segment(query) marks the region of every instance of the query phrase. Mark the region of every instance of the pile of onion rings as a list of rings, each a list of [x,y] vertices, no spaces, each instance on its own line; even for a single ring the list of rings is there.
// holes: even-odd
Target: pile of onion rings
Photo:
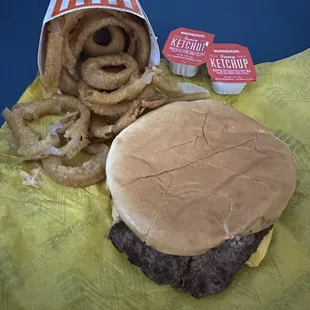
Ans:
[[[148,29],[144,21],[131,14],[108,9],[87,9],[67,14],[49,22],[46,29],[47,35],[44,69],[40,77],[44,90],[44,100],[16,105],[11,109],[4,110],[3,115],[19,145],[18,153],[24,161],[41,161],[45,173],[56,182],[64,186],[83,187],[95,184],[105,179],[105,164],[111,141],[125,128],[149,111],[175,101],[190,101],[208,98],[208,92],[187,94],[173,81],[161,74],[160,70],[148,65],[151,52],[151,44]],[[47,115],[60,115],[60,121],[50,126],[48,134],[43,135],[32,128],[29,123]],[[89,154],[90,158],[78,166],[70,166],[70,161],[82,152]],[[60,90],[62,94],[56,94]]]

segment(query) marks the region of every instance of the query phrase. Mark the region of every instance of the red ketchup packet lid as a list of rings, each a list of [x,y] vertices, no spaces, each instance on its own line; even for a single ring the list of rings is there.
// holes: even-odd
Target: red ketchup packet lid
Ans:
[[[168,61],[180,64],[195,66],[199,66],[205,63],[205,47],[214,41],[214,35],[201,31],[194,30],[182,28],[178,28],[170,33],[163,50],[164,55]]]
[[[214,81],[228,83],[250,83],[256,80],[256,71],[249,51],[247,47],[236,44],[221,44],[213,43],[208,46],[205,50],[205,56],[209,74]]]

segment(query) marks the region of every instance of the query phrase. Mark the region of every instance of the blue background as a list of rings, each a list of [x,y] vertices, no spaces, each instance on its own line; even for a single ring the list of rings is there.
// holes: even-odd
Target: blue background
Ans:
[[[277,60],[291,55],[310,47],[310,0],[215,0],[211,1],[205,0],[171,1],[155,0],[140,0],[151,21],[162,48],[170,30],[179,27],[186,27],[214,33],[216,42],[235,42],[249,47],[255,63]],[[6,106],[10,107],[15,104],[22,93],[35,77],[37,73],[37,49],[41,25],[49,0],[16,0],[14,1],[2,1],[0,12],[0,19],[1,39],[0,43],[1,69],[1,97],[0,106],[1,110]]]

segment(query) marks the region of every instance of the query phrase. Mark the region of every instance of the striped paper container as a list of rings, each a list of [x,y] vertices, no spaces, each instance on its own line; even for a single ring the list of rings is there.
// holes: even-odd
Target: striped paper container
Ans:
[[[38,63],[39,71],[42,72],[44,62],[45,30],[45,25],[53,19],[71,12],[90,8],[94,8],[113,9],[130,13],[134,14],[145,20],[148,26],[150,36],[151,40],[151,53],[149,63],[157,66],[160,62],[160,52],[158,42],[150,22],[138,0],[51,0],[49,5],[43,22],[40,39],[38,54]]]

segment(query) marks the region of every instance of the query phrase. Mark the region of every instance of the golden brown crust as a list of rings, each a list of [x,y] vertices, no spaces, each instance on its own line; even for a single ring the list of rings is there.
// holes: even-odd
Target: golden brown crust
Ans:
[[[89,36],[102,28],[110,26],[118,26],[124,29],[130,33],[129,28],[121,21],[111,16],[107,15],[102,11],[102,18],[99,14],[95,16],[86,17],[83,19],[78,27],[76,27],[76,35],[73,35],[74,39],[71,43],[71,50],[74,57],[70,59],[66,66],[72,75],[75,71],[75,67],[77,63],[77,60],[82,51],[85,44]]]
[[[91,155],[97,155],[101,154],[106,151],[108,147],[107,146],[105,143],[90,143],[83,151]]]
[[[132,15],[127,13],[114,10],[111,10],[109,13],[124,23],[128,26],[132,34],[132,36],[136,42],[137,47],[135,53],[135,57],[138,63],[140,70],[143,72],[148,64],[151,51],[150,36],[147,29],[145,25],[137,21]],[[132,53],[131,49],[128,53]]]
[[[286,145],[280,141],[254,120],[218,101],[210,100],[202,100],[193,102],[176,102],[149,113],[121,132],[113,142],[107,161],[107,182],[111,192],[115,209],[125,223],[148,245],[163,253],[188,256],[201,254],[230,238],[258,232],[272,225],[281,215],[294,191],[296,182],[296,172],[292,154]]]
[[[70,42],[71,42],[72,37],[72,33],[76,26],[79,22],[81,20],[89,14],[89,10],[81,10],[79,11],[73,12],[69,14],[65,15],[64,36],[64,46],[63,61],[63,65],[66,69],[72,73],[74,73],[73,70],[74,72],[72,65],[76,61],[72,51]]]
[[[161,75],[158,74],[153,77],[152,82],[154,86],[164,93],[169,94],[176,96],[180,96],[180,95],[184,94],[182,89],[178,87],[177,83],[170,79]]]
[[[208,99],[209,97],[209,92],[201,92],[197,93],[192,93],[180,95],[176,97],[172,96],[169,97],[167,101],[167,103],[170,103],[182,101],[194,101]]]
[[[102,105],[115,105],[127,101],[134,100],[140,95],[147,85],[151,83],[151,79],[154,74],[151,70],[147,70],[139,79],[137,75],[133,75],[128,83],[122,87],[116,90],[109,93],[107,92],[101,92],[90,87],[90,89],[87,89],[87,85],[85,83],[81,84],[80,91],[80,97],[83,103],[87,105],[91,105],[95,104]],[[99,114],[101,113],[95,112]]]
[[[108,151],[108,147],[101,148],[101,153],[94,156],[89,160],[85,162],[79,167],[70,167],[66,166],[61,158],[57,156],[50,156],[42,160],[43,167],[47,174],[56,182],[62,185],[72,187],[85,187],[93,185],[105,179],[105,165]]]
[[[77,79],[70,74],[67,70],[68,69],[63,68],[61,73],[59,87],[63,94],[73,96],[78,98],[79,96],[79,87]]]
[[[134,100],[130,105],[127,111],[113,124],[107,124],[101,116],[95,115],[93,116],[90,128],[92,133],[94,137],[101,138],[106,140],[110,140],[118,134],[125,128],[134,122],[142,114],[145,109],[143,105],[141,100]]]
[[[52,152],[60,156],[66,155],[71,159],[84,148],[89,143],[87,138],[90,119],[90,110],[76,98],[68,96],[55,96],[52,98],[34,102],[14,105],[12,111],[5,109],[4,116],[14,136],[20,144],[19,150],[19,154],[28,159],[38,159],[44,157]],[[58,115],[66,111],[79,113],[79,118],[74,120],[71,124],[65,131],[64,136],[67,140],[65,146],[58,148],[60,140],[58,134],[49,134],[43,138],[40,133],[32,129],[27,123],[47,115]]]
[[[47,42],[44,69],[43,73],[41,77],[41,81],[45,92],[44,94],[45,98],[49,98],[56,94],[58,90],[60,78],[62,67],[62,58],[64,38],[63,35],[63,18],[58,18],[53,20],[48,24],[47,29]]]
[[[138,75],[139,71],[138,65],[134,58],[128,54],[124,53],[118,53],[120,54],[90,58],[83,63],[81,67],[81,74],[84,81],[85,82],[92,87],[99,89],[106,90],[115,90],[127,84],[129,81],[132,75]],[[107,67],[119,67],[121,66],[125,66],[125,69],[118,72],[109,72],[104,69]]]

